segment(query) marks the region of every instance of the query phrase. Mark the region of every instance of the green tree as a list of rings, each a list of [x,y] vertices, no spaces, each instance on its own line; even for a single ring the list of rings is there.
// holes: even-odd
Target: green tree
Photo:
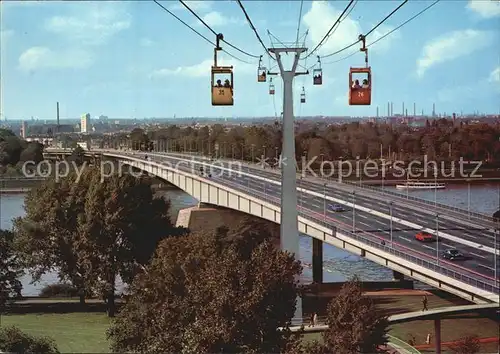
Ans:
[[[344,284],[337,296],[329,303],[327,311],[327,320],[328,328],[323,334],[324,344],[328,352],[337,353],[353,354],[362,353],[375,353],[379,352],[379,347],[387,343],[388,319],[377,311],[373,302],[369,297],[363,296],[361,286],[356,278]]]
[[[89,187],[85,196],[84,212],[78,220],[76,247],[79,264],[84,267],[87,287],[96,288],[105,296],[108,306],[108,314],[111,318],[115,314],[114,293],[117,274],[126,283],[131,283],[133,278],[142,265],[149,263],[159,241],[166,237],[183,233],[184,229],[175,228],[172,224],[168,212],[171,204],[162,198],[154,198],[149,180],[136,178],[130,175],[120,176],[116,174],[102,180],[101,172],[98,168],[90,169],[89,178]]]
[[[60,181],[50,180],[28,194],[25,201],[26,215],[14,221],[18,248],[23,256],[23,263],[31,269],[35,280],[50,269],[58,268],[60,281],[69,281],[80,290],[82,303],[85,293],[95,289],[108,298],[109,316],[114,316],[114,287],[116,275],[120,275],[124,282],[130,282],[141,264],[147,264],[159,240],[180,231],[172,225],[168,215],[169,203],[162,198],[154,198],[148,181],[130,176],[113,176],[101,181],[101,171],[96,167],[85,169],[80,177],[74,171],[66,178]]]
[[[71,154],[68,158],[68,160],[73,162],[78,166],[84,165],[83,164],[85,160],[85,150],[80,146],[76,146],[71,153]]]
[[[43,152],[44,146],[41,144],[37,142],[32,142],[28,143],[26,148],[21,152],[20,157],[20,161],[24,162],[28,161],[32,161],[36,164],[37,164],[43,160]]]
[[[13,243],[14,235],[11,231],[4,230],[0,230],[0,312],[9,298],[20,296],[22,287],[19,277],[24,273],[21,269],[19,261],[14,251]]]
[[[479,339],[476,335],[468,335],[463,338],[457,342],[450,345],[449,348],[453,354],[476,354],[480,352],[481,347]]]
[[[139,128],[136,128],[131,131],[130,135],[131,145],[133,150],[146,150],[149,145],[149,139],[147,135],[145,134],[144,130]]]
[[[48,337],[37,337],[24,333],[18,327],[4,327],[0,329],[0,352],[23,354],[26,353],[35,353],[46,354],[59,353],[54,340]]]
[[[299,290],[295,278],[301,271],[300,264],[288,254],[279,250],[270,244],[263,235],[255,235],[251,251],[241,238],[230,237],[238,232],[221,228],[214,232],[193,234],[162,241],[151,264],[135,279],[131,289],[131,296],[108,332],[112,345],[112,350],[123,352],[129,351],[159,353],[167,352],[190,353],[228,353],[243,352],[247,353],[280,352],[287,346],[289,332],[279,331],[277,327],[287,327],[294,313],[296,296]]]
[[[80,292],[80,303],[85,303],[84,269],[79,263],[79,259],[76,249],[76,242],[79,236],[77,229],[79,220],[84,213],[85,200],[90,180],[89,171],[85,170],[79,180],[76,173],[70,173],[67,178],[56,181],[52,179],[46,181],[37,188],[32,188],[25,198],[24,206],[25,216],[14,219],[14,228],[16,235],[16,247],[25,267],[30,269],[33,281],[38,281],[44,273],[53,269],[58,269],[58,274],[61,281],[70,281]]]

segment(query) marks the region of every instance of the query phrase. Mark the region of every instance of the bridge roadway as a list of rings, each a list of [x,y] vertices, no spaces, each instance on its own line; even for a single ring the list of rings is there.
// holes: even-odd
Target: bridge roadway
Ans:
[[[416,251],[424,257],[435,260],[439,253],[438,261],[451,264],[440,257],[443,250],[450,249],[458,249],[466,255],[467,259],[463,261],[455,261],[452,265],[466,270],[473,275],[479,276],[487,280],[494,281],[494,236],[491,230],[472,225],[467,220],[439,218],[439,242],[428,244],[415,240],[415,235],[419,230],[426,229],[431,233],[435,233],[436,227],[436,217],[427,210],[416,210],[394,203],[392,207],[392,236],[395,247],[408,248]],[[312,195],[300,191],[298,197],[299,211],[309,210],[317,214],[317,218],[322,218],[329,224],[341,224],[348,227],[352,227],[354,221],[356,231],[371,235],[390,244],[390,215],[388,203],[369,196],[357,194],[353,197],[352,192],[345,191],[303,180],[298,185],[299,190],[303,188],[318,194]],[[262,192],[265,199],[273,200],[279,202],[281,193],[281,187],[279,183],[279,177],[276,173],[243,167],[240,174],[221,169],[214,165],[211,172],[213,180],[239,189],[243,188]],[[166,163],[184,171],[199,174],[199,167],[206,162],[193,160],[191,164],[179,164],[180,158],[166,155],[149,153],[139,155],[146,155],[155,162]],[[334,212],[325,207],[324,195],[334,198],[338,201],[345,201],[346,212]],[[418,227],[409,227],[407,221],[411,221]],[[231,167],[229,163],[225,163],[226,169]],[[335,202],[327,200],[328,204]],[[265,181],[270,180],[276,183]]]
[[[386,241],[386,246],[433,264],[438,264],[448,270],[471,277],[478,287],[478,281],[489,285],[490,292],[494,281],[493,239],[487,228],[471,224],[466,218],[460,219],[453,217],[439,217],[439,243],[424,244],[414,240],[415,232],[426,227],[432,232],[435,227],[435,221],[432,211],[413,208],[406,203],[395,202],[392,207],[393,211],[392,233],[393,243],[390,242],[390,219],[387,200],[380,200],[381,196],[373,196],[367,191],[362,191],[362,195],[356,194],[353,199],[352,185],[340,190],[337,186],[327,186],[307,181],[301,181],[298,208],[302,216],[321,221],[326,225],[350,230],[354,219],[356,232],[361,236],[377,242]],[[274,172],[244,167],[240,174],[229,170],[227,163],[223,169],[214,166],[211,179],[221,184],[258,197],[276,205],[280,205],[280,176]],[[211,164],[203,160],[179,163],[187,159],[158,153],[147,153],[150,159],[157,163],[175,167],[180,171],[199,175],[199,166]],[[435,257],[445,248],[457,248],[471,258],[464,261],[452,262]],[[328,203],[335,202],[346,205],[346,212],[336,213],[325,210],[325,195]],[[133,153],[113,150],[108,152],[144,158],[145,153]]]

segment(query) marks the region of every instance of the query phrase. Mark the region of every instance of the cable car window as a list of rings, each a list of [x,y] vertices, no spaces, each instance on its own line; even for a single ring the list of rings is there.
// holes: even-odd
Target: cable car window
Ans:
[[[322,69],[314,69],[313,72],[313,84],[316,85],[322,85]]]
[[[258,82],[266,82],[267,80],[267,72],[265,67],[259,67],[258,70]]]

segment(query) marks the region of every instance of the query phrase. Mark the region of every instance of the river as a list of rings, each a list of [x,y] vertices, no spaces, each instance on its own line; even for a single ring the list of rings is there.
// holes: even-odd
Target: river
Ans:
[[[324,282],[336,282],[343,281],[357,274],[363,280],[392,280],[392,271],[367,260],[329,245],[324,244]],[[482,185],[471,185],[470,202],[470,210],[485,213],[490,215],[500,208],[500,185],[486,184]],[[8,229],[12,228],[12,219],[24,215],[23,205],[24,201],[24,194],[0,194],[0,229]],[[446,189],[437,191],[437,201],[443,203],[467,209],[468,195],[468,185],[449,185]],[[171,214],[175,221],[179,210],[196,205],[198,201],[180,190],[172,189],[161,192],[167,198],[171,200]],[[56,283],[58,279],[56,273],[48,273],[42,277],[40,282],[31,285],[31,276],[25,275],[22,279],[23,289],[22,293],[26,296],[35,296],[47,284]],[[311,249],[312,243],[311,238],[307,236],[300,236],[300,260],[306,264],[310,264],[312,253]],[[434,191],[410,191],[411,195],[434,201]],[[304,266],[303,278],[312,279],[311,268]],[[117,291],[120,291],[123,286],[119,283]]]

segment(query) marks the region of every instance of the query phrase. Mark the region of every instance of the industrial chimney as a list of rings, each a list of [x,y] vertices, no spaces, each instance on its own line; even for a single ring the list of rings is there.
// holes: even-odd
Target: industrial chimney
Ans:
[[[59,134],[59,128],[60,124],[59,117],[60,119],[59,112],[59,103],[58,101],[56,106],[57,112],[57,131]]]

